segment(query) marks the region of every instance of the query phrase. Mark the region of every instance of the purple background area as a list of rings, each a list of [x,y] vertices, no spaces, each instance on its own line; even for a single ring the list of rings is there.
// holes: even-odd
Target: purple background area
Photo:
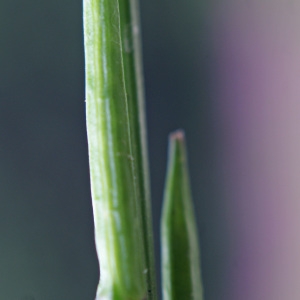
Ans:
[[[228,269],[228,299],[241,300],[267,299],[272,300],[289,299],[300,299],[299,279],[300,275],[300,30],[300,5],[295,1],[231,1],[217,6],[213,14],[213,30],[215,63],[214,78],[216,85],[214,101],[219,145],[221,149],[219,159],[219,166],[222,171],[222,179],[227,201],[227,217],[230,223],[230,234],[231,248]]]

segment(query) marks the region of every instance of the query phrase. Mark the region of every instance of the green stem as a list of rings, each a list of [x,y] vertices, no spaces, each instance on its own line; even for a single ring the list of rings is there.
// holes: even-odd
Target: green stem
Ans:
[[[135,1],[125,0],[84,0],[84,29],[85,43],[87,122],[91,182],[95,224],[95,236],[97,249],[100,262],[100,282],[97,293],[97,299],[125,299],[131,300],[156,299],[150,199],[145,136],[145,121],[143,111],[143,94],[141,82],[141,67],[138,36],[137,9]]]
[[[164,200],[161,229],[162,231],[162,260],[163,292],[164,300],[203,300],[203,289],[200,274],[199,250],[194,211],[191,196],[188,174],[184,135],[182,131],[178,131],[170,135],[169,158]]]

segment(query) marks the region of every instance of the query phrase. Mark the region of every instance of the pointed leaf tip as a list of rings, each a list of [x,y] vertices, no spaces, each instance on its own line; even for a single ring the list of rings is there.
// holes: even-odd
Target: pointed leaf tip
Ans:
[[[168,166],[164,196],[163,211],[161,225],[162,255],[163,290],[164,300],[175,300],[179,299],[194,300],[203,300],[203,291],[200,272],[198,237],[192,200],[191,195],[186,156],[184,132],[180,129],[170,134]]]
[[[175,131],[170,134],[170,140],[174,140],[183,141],[185,140],[185,134],[184,130],[180,129],[179,129]]]

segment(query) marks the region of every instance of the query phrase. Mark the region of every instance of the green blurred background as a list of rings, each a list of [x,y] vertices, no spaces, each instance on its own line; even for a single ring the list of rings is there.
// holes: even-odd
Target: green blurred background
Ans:
[[[94,245],[92,211],[89,184],[87,146],[85,120],[83,43],[82,28],[82,0],[23,1],[10,0],[0,2],[0,193],[0,300],[93,300],[99,276],[99,270]],[[224,202],[221,196],[216,160],[218,152],[215,140],[212,94],[212,83],[213,53],[211,47],[210,24],[210,7],[205,0],[174,1],[143,0],[141,6],[149,151],[150,155],[154,229],[156,244],[157,267],[159,271],[159,222],[167,152],[167,137],[170,131],[179,128],[185,128],[188,143],[192,185],[202,250],[201,256],[206,300],[226,299],[226,270],[228,246],[226,223],[223,216]]]

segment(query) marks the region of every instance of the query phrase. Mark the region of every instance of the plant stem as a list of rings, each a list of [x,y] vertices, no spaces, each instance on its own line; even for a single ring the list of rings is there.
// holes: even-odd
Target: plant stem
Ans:
[[[141,81],[141,66],[138,36],[137,9],[135,1],[123,0],[84,0],[84,29],[85,43],[87,124],[89,151],[91,184],[95,224],[95,236],[97,249],[100,262],[100,274],[101,280],[97,293],[97,299],[124,299],[129,300],[156,299],[156,290],[154,268],[149,179],[147,161],[145,127],[145,121],[143,109],[143,93]]]
[[[200,274],[199,251],[197,232],[188,176],[187,163],[184,134],[182,131],[177,131],[170,135],[169,150],[169,159],[164,199],[164,203],[161,226],[162,252],[163,295],[165,300],[199,300],[203,299],[203,289]]]

